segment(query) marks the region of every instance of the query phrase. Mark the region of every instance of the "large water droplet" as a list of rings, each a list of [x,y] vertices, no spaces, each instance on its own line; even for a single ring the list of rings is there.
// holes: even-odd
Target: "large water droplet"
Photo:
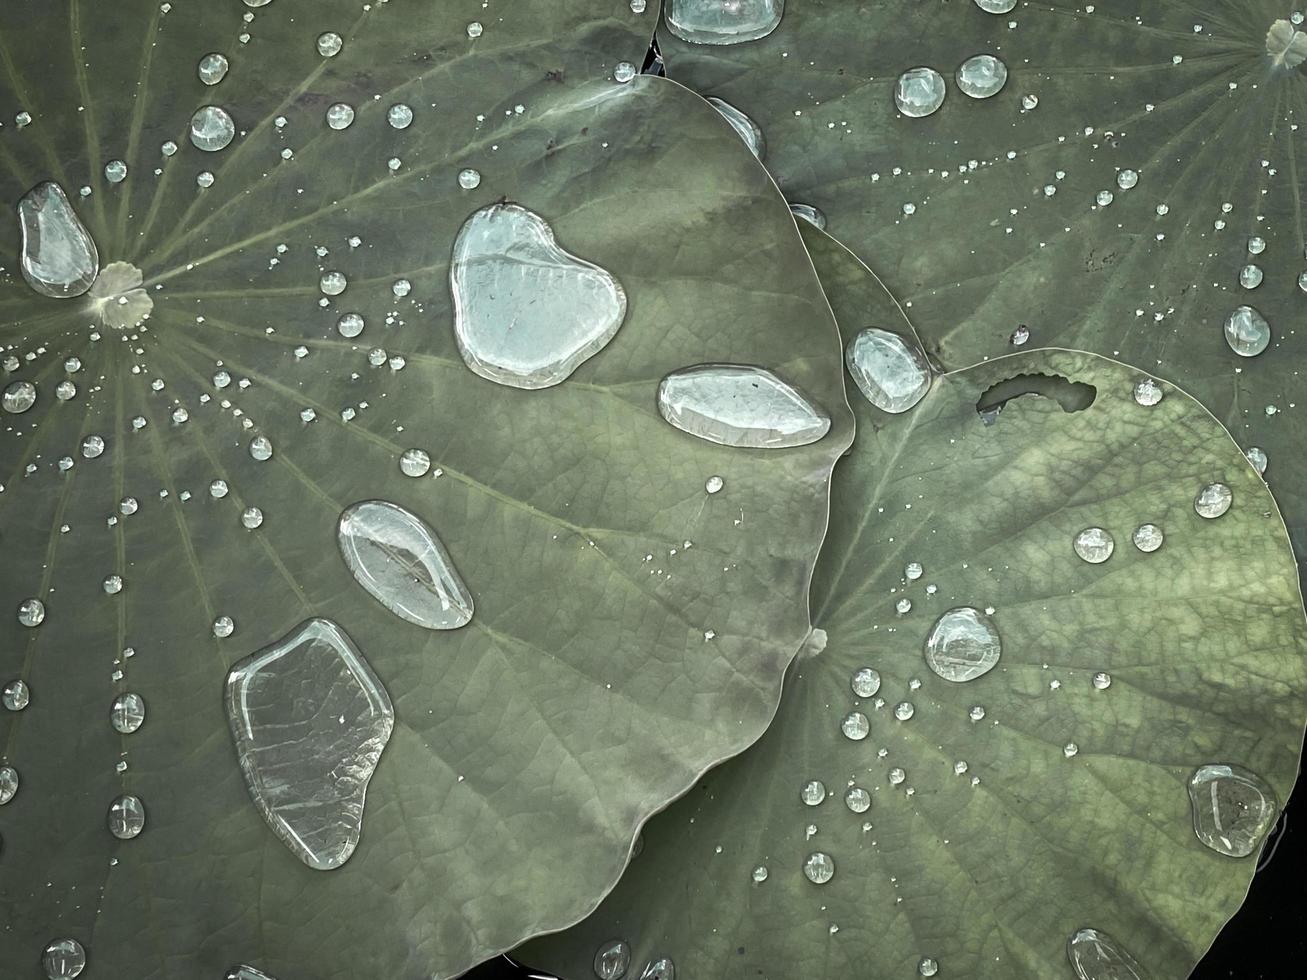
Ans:
[[[1092,564],[1098,564],[1107,561],[1114,551],[1115,542],[1111,534],[1101,527],[1089,527],[1079,532],[1073,542],[1074,552],[1083,560]]]
[[[1246,857],[1256,850],[1275,819],[1277,805],[1274,792],[1268,784],[1252,772],[1231,765],[1210,764],[1199,767],[1188,782],[1195,834],[1203,844],[1223,855],[1238,858]]]
[[[731,104],[719,98],[710,96],[706,100],[715,107],[731,126],[750,150],[756,158],[762,159],[765,154],[765,140],[761,129],[749,116]]]
[[[831,856],[823,852],[818,851],[810,854],[804,861],[803,870],[806,877],[815,884],[825,884],[833,878],[835,871],[835,864]]]
[[[985,99],[996,95],[1005,85],[1008,75],[1007,67],[999,58],[988,54],[980,54],[967,59],[958,67],[955,77],[959,88],[964,94],[976,99]]]
[[[459,349],[467,365],[478,375],[508,386],[535,389],[556,385],[566,379],[579,365],[602,349],[616,334],[627,312],[627,299],[623,288],[607,271],[562,249],[546,219],[517,204],[495,204],[476,211],[463,225],[455,241],[449,278],[455,306],[455,331]]]
[[[217,152],[228,146],[235,137],[236,129],[234,121],[226,110],[218,106],[208,105],[197,110],[192,117],[189,132],[191,142],[198,149],[208,152]]]
[[[87,956],[84,948],[78,941],[70,938],[52,940],[45,948],[42,955],[42,965],[48,980],[70,980],[81,975],[86,966]]]
[[[93,239],[74,211],[62,188],[54,182],[44,182],[31,189],[16,205],[22,233],[21,270],[28,284],[38,293],[51,298],[69,298],[83,294],[91,287],[99,271],[99,254]]]
[[[1091,928],[1081,928],[1068,938],[1066,950],[1068,958],[1079,980],[1143,980],[1144,974],[1137,962],[1108,934]]]
[[[114,800],[110,807],[108,815],[108,826],[112,835],[119,840],[129,840],[138,836],[144,829],[146,817],[144,805],[140,799],[133,795],[123,795]]]
[[[630,965],[631,953],[629,945],[619,938],[604,943],[597,949],[593,962],[593,970],[598,980],[623,980]]]
[[[461,628],[471,620],[474,610],[473,600],[444,546],[433,530],[406,509],[387,501],[370,500],[353,504],[342,513],[338,527],[338,543],[347,567],[361,586],[398,617],[427,629],[440,630]]]
[[[1266,36],[1266,50],[1274,66],[1286,69],[1295,69],[1307,60],[1307,34],[1297,30],[1289,20],[1279,19],[1274,21]]]
[[[1001,655],[1001,643],[998,631],[991,620],[977,609],[970,607],[957,607],[944,612],[932,627],[927,636],[924,651],[927,664],[940,677],[953,682],[966,682],[982,676],[996,665]]]
[[[743,43],[761,38],[771,33],[779,24],[783,15],[785,0],[733,0],[726,2],[719,0],[669,0],[665,9],[666,24],[673,34],[689,43],[719,45]]]
[[[1195,498],[1194,507],[1199,516],[1209,519],[1219,518],[1228,511],[1232,503],[1232,490],[1227,484],[1217,482],[1204,486]]]
[[[657,404],[663,418],[680,430],[710,442],[728,446],[752,448],[784,448],[807,445],[821,439],[830,428],[830,419],[800,392],[765,368],[732,364],[704,364],[671,373],[664,378],[658,389]]]
[[[309,867],[324,870],[340,867],[354,851],[360,837],[367,786],[394,726],[394,710],[387,692],[348,635],[332,620],[309,619],[282,638],[236,664],[227,676],[225,699],[227,717],[250,795],[265,820],[287,847]]]
[[[943,104],[946,93],[945,81],[938,71],[929,67],[919,66],[907,70],[901,74],[895,85],[894,98],[896,106],[903,115],[913,118],[925,117],[935,112]]]
[[[909,410],[925,396],[931,385],[931,372],[924,356],[916,344],[896,334],[876,328],[865,328],[850,341],[845,352],[846,367],[862,393],[873,406],[886,412],[898,414]]]
[[[1271,340],[1271,329],[1265,318],[1253,307],[1246,305],[1240,305],[1225,319],[1224,332],[1228,346],[1237,354],[1243,357],[1253,357],[1265,351]]]

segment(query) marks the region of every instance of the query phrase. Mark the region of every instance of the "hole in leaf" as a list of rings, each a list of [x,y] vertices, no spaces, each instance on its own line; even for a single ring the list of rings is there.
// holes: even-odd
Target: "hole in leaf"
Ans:
[[[1008,402],[1024,396],[1035,396],[1053,399],[1066,413],[1079,412],[1091,406],[1096,398],[1096,387],[1082,382],[1074,382],[1064,376],[1048,374],[1023,374],[997,382],[985,391],[976,403],[976,410],[986,425],[991,425],[996,421],[999,413]]]

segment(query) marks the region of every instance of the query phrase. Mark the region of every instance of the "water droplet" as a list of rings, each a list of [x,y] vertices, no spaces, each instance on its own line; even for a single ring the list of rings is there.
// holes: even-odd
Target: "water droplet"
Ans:
[[[1079,746],[1074,742],[1067,742],[1063,748],[1063,753],[1066,758],[1073,758],[1079,753]]]
[[[403,130],[410,126],[415,116],[411,107],[402,103],[398,103],[389,107],[387,114],[387,120],[390,126],[397,130]]]
[[[215,180],[214,176],[211,172],[203,171],[196,176],[196,185],[202,188],[207,188],[212,186]]]
[[[19,678],[8,682],[0,693],[0,699],[7,710],[16,712],[24,709],[30,703],[30,691],[26,683]]]
[[[715,475],[709,477],[705,484],[705,491],[710,494],[715,494],[721,491],[724,486],[724,480],[719,476]]]
[[[660,413],[667,422],[686,433],[716,444],[750,448],[783,448],[806,445],[821,439],[830,428],[830,419],[796,389],[765,368],[731,364],[705,364],[674,372],[666,376],[659,386],[657,400]]]
[[[936,961],[929,957],[922,957],[918,964],[918,974],[924,977],[934,977],[938,972],[938,965]]]
[[[20,782],[19,775],[16,769],[8,765],[2,765],[0,769],[0,805],[5,805],[13,799],[19,788]]]
[[[339,131],[347,128],[353,123],[355,116],[355,110],[348,104],[341,102],[330,105],[325,114],[325,120],[330,129]]]
[[[1225,484],[1219,482],[1206,485],[1201,489],[1194,502],[1194,508],[1199,516],[1209,519],[1217,518],[1225,514],[1231,506],[1233,494],[1231,488]]]
[[[347,276],[338,271],[329,271],[322,274],[320,278],[320,291],[327,296],[337,296],[344,292],[348,284]]]
[[[986,713],[984,707],[977,705],[972,707],[969,709],[968,716],[972,722],[977,722],[984,719]]]
[[[18,620],[21,625],[31,628],[39,625],[45,620],[46,610],[44,604],[39,598],[31,597],[20,602],[17,613]]]
[[[824,852],[818,851],[810,854],[804,861],[803,870],[806,877],[815,884],[825,884],[831,880],[835,872],[835,864],[832,857]]]
[[[473,599],[461,579],[451,559],[435,532],[409,511],[387,501],[369,500],[352,505],[340,516],[337,539],[345,563],[360,585],[392,612],[403,619],[427,629],[440,630],[461,628],[471,620],[474,610]]]
[[[1244,357],[1253,357],[1265,351],[1271,340],[1271,329],[1265,318],[1253,307],[1246,305],[1240,305],[1225,319],[1224,332],[1228,346],[1237,354]]]
[[[163,156],[168,157],[175,155],[178,150],[178,146],[174,141],[168,140],[161,144],[160,151]]]
[[[818,207],[803,203],[791,203],[789,207],[793,215],[808,222],[818,229],[824,231],[827,226],[827,217]]]
[[[124,587],[124,582],[121,576],[116,574],[112,574],[104,578],[102,585],[102,589],[107,594],[114,595],[120,593]]]
[[[847,807],[851,812],[859,814],[866,812],[871,807],[871,797],[869,792],[863,788],[855,786],[849,788],[845,794],[845,802]]]
[[[145,809],[141,799],[132,795],[123,795],[114,800],[110,807],[108,815],[108,826],[113,836],[120,840],[129,840],[138,836],[145,827]]]
[[[343,39],[337,32],[329,31],[319,35],[316,42],[317,49],[321,56],[330,58],[338,54],[343,49]]]
[[[737,44],[759,39],[771,33],[780,24],[784,9],[784,0],[733,0],[729,4],[717,0],[670,0],[665,6],[666,24],[673,34],[685,41],[696,44],[719,45]]]
[[[1275,819],[1277,805],[1274,791],[1256,774],[1236,766],[1209,764],[1198,768],[1188,782],[1195,834],[1203,844],[1223,855],[1238,858],[1246,857],[1256,850]]]
[[[128,692],[119,695],[114,701],[111,707],[110,719],[113,729],[122,734],[130,734],[136,732],[142,725],[145,719],[146,708],[144,699],[137,693]]]
[[[1006,14],[1011,12],[1016,6],[1018,0],[975,0],[976,5],[983,11],[992,14]]]
[[[904,701],[897,704],[894,709],[894,714],[897,720],[902,721],[910,720],[915,715],[915,706],[910,702]]]
[[[870,728],[867,716],[859,711],[850,711],[841,722],[841,729],[846,738],[855,741],[861,741],[867,737]]]
[[[627,83],[634,79],[637,73],[635,66],[632,63],[623,61],[618,63],[615,67],[613,74],[614,80],[623,84]]]
[[[212,626],[213,635],[218,638],[226,638],[231,636],[234,631],[234,621],[230,616],[222,615],[214,619]]]
[[[104,168],[104,173],[107,180],[111,183],[116,184],[122,182],[126,178],[128,171],[128,167],[124,161],[115,159],[108,162]]]
[[[598,980],[622,980],[629,968],[631,951],[627,943],[618,938],[604,943],[597,949],[593,962],[593,970]]]
[[[1307,293],[1307,270],[1299,274],[1297,282],[1300,291]]]
[[[760,884],[766,881],[769,876],[769,869],[764,865],[758,865],[752,870],[751,877],[754,882]]]
[[[466,33],[469,38],[475,39],[481,36],[484,30],[483,26],[480,22],[472,21],[466,27]]]
[[[1038,96],[1029,92],[1021,97],[1021,103],[1023,110],[1030,111],[1038,107],[1039,103]]]
[[[889,770],[888,777],[890,784],[896,786],[902,784],[906,779],[906,772],[901,768],[896,767]]]
[[[273,454],[273,446],[269,438],[259,434],[250,440],[248,448],[249,455],[256,461],[265,461],[271,458]]]
[[[1151,378],[1144,378],[1137,382],[1133,390],[1134,400],[1140,405],[1146,407],[1153,407],[1162,400],[1164,393],[1160,384]]]
[[[1100,190],[1096,196],[1096,203],[1101,207],[1106,207],[1113,203],[1114,199],[1114,194],[1109,190]]]
[[[1268,457],[1264,450],[1256,446],[1252,446],[1247,450],[1245,454],[1250,463],[1259,474],[1264,474],[1269,462]]]
[[[900,75],[895,86],[894,97],[896,106],[903,115],[913,118],[919,118],[927,116],[938,110],[945,100],[946,90],[945,82],[941,74],[933,68],[922,66],[909,69]]]
[[[76,396],[77,390],[76,384],[69,380],[65,379],[56,386],[56,396],[59,400],[64,401],[70,400]]]
[[[229,724],[250,796],[265,820],[290,851],[311,868],[326,870],[340,867],[353,852],[360,838],[367,786],[393,730],[394,710],[389,696],[348,635],[333,621],[317,618],[307,620],[284,637],[234,665],[227,678],[225,702]]]
[[[1262,283],[1264,276],[1262,269],[1258,266],[1254,264],[1248,264],[1243,267],[1240,272],[1239,279],[1240,285],[1246,289],[1253,289],[1258,287]]]
[[[915,344],[896,334],[876,328],[867,328],[858,333],[846,348],[845,357],[846,366],[862,394],[875,407],[889,413],[902,413],[912,408],[925,396],[931,385],[931,372],[924,356]]]
[[[229,61],[223,54],[214,52],[207,54],[200,59],[197,68],[197,74],[202,83],[208,86],[218,85],[225,77],[229,70]]]
[[[1105,690],[1110,687],[1112,680],[1111,675],[1106,672],[1096,672],[1092,678],[1092,684],[1095,689],[1100,690]]]
[[[229,969],[225,976],[225,980],[276,980],[268,974],[255,968],[244,964],[241,964]]]
[[[544,218],[516,204],[497,204],[477,210],[462,227],[455,242],[449,278],[455,306],[455,331],[460,351],[469,368],[482,377],[512,387],[534,389],[559,384],[614,337],[627,312],[627,296],[619,283],[605,270],[562,249]]]
[[[1300,18],[1295,21],[1280,19],[1274,21],[1266,36],[1265,45],[1273,66],[1289,70],[1296,68],[1307,61],[1307,34],[1294,29],[1294,24],[1302,22]]]
[[[1069,937],[1067,943],[1067,955],[1078,980],[1143,980],[1143,970],[1136,961],[1107,934],[1091,928],[1081,928]]]
[[[1005,85],[1008,75],[1007,67],[999,58],[988,54],[980,54],[967,59],[958,68],[955,76],[959,89],[965,94],[975,99],[985,99],[996,95]]]
[[[720,98],[709,96],[706,100],[715,107],[750,150],[760,160],[765,154],[765,140],[761,129],[750,117],[730,103]]]
[[[868,698],[874,696],[881,687],[881,677],[875,669],[868,667],[862,667],[853,674],[850,682],[853,692],[860,698]]]
[[[27,411],[35,404],[37,393],[35,385],[28,381],[21,380],[13,382],[5,388],[1,404],[4,410],[13,414],[20,414]]]
[[[359,336],[365,328],[365,319],[357,312],[344,313],[338,320],[336,327],[341,336],[351,339]]]
[[[45,948],[42,955],[42,965],[48,980],[70,980],[79,976],[85,968],[87,961],[86,951],[79,942],[70,938],[53,940]]]
[[[905,615],[911,611],[912,603],[910,599],[904,597],[897,600],[895,604],[896,611],[900,616]]]
[[[241,518],[242,526],[248,530],[254,530],[258,528],[263,524],[264,516],[260,508],[253,506],[249,506],[242,511]]]
[[[228,146],[235,137],[236,129],[233,119],[226,110],[217,106],[210,105],[202,107],[193,114],[191,121],[189,134],[192,144],[198,149],[208,152],[217,152]]]
[[[404,475],[415,478],[425,476],[431,469],[431,457],[426,451],[419,448],[411,448],[404,451],[400,456],[399,465],[401,471]]]
[[[1115,542],[1111,534],[1103,528],[1097,527],[1089,527],[1079,532],[1072,543],[1076,555],[1086,562],[1093,564],[1100,564],[1108,560],[1114,551]]]
[[[826,795],[826,786],[819,780],[813,779],[804,784],[801,791],[801,798],[804,803],[811,807],[817,806],[824,802]]]
[[[1138,173],[1131,169],[1124,169],[1118,172],[1116,180],[1118,187],[1122,190],[1127,190],[1131,189],[1137,185],[1139,177]]]
[[[410,294],[412,286],[411,282],[407,279],[402,278],[395,281],[392,285],[392,294],[397,298],[402,298],[406,297]]]
[[[81,453],[84,458],[91,459],[97,458],[102,455],[105,449],[105,440],[99,435],[92,434],[85,437],[82,441],[80,449]]]
[[[224,480],[216,479],[209,484],[209,493],[215,499],[221,499],[226,496],[229,491],[228,485]]]
[[[459,171],[457,178],[460,187],[466,190],[472,190],[477,188],[481,182],[481,174],[477,170],[470,168],[466,168]]]
[[[43,182],[25,194],[17,206],[22,235],[21,270],[26,281],[40,295],[58,299],[78,296],[86,292],[94,282],[99,270],[99,253],[90,234],[78,218],[62,188],[54,182]]]
[[[639,980],[675,980],[675,967],[673,961],[667,957],[661,957],[648,963],[640,974]]]
[[[1143,553],[1151,553],[1159,549],[1163,545],[1164,536],[1162,528],[1152,523],[1144,523],[1135,528],[1132,534],[1132,540],[1136,548]]]
[[[940,677],[953,682],[966,682],[982,676],[996,665],[1001,655],[1001,643],[998,631],[989,617],[972,607],[957,607],[944,612],[932,627],[926,638],[924,651],[927,664]]]

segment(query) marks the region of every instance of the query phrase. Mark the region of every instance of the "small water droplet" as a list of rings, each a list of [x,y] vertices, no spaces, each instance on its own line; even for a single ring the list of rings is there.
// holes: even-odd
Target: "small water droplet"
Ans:
[[[108,162],[104,168],[104,175],[109,182],[115,184],[122,182],[126,178],[128,171],[127,165],[124,161],[115,159]]]
[[[4,410],[13,414],[20,414],[26,412],[35,404],[37,396],[37,390],[34,384],[25,380],[19,380],[12,383],[5,388],[1,404]]]
[[[228,59],[221,53],[214,52],[207,54],[200,59],[197,68],[197,74],[202,83],[208,86],[218,85],[226,76],[230,67]]]
[[[273,454],[273,445],[268,437],[259,434],[250,440],[248,448],[249,455],[256,461],[265,461],[271,458]]]
[[[1092,678],[1092,684],[1095,689],[1100,690],[1105,690],[1110,687],[1112,680],[1110,673],[1100,671],[1094,674]]]
[[[44,604],[39,598],[31,597],[20,602],[17,613],[18,620],[21,625],[29,628],[38,626],[45,620],[46,612]]]
[[[914,343],[896,334],[876,328],[863,329],[848,345],[845,354],[846,367],[861,392],[872,405],[886,412],[898,414],[911,409],[925,396],[931,385],[931,372],[923,354]]]
[[[7,804],[13,799],[19,788],[20,782],[19,775],[16,769],[9,765],[0,765],[0,806]]]
[[[709,477],[705,484],[705,491],[710,494],[715,494],[721,491],[724,486],[724,482],[721,476],[714,475]]]
[[[814,779],[805,783],[801,791],[801,798],[804,803],[811,807],[817,806],[824,802],[826,797],[826,786],[819,780]]]
[[[640,974],[639,980],[675,980],[676,971],[673,961],[667,957],[662,957],[649,962]]]
[[[1115,543],[1111,533],[1100,527],[1090,527],[1084,529],[1077,534],[1073,542],[1073,548],[1076,555],[1086,562],[1093,564],[1100,564],[1108,560],[1114,551]]]
[[[475,39],[481,36],[484,30],[483,26],[480,22],[472,21],[466,27],[466,33],[469,38]]]
[[[1239,305],[1225,320],[1224,333],[1228,346],[1238,355],[1244,357],[1253,357],[1262,353],[1269,345],[1271,337],[1271,328],[1265,318],[1253,307],[1246,305]]]
[[[410,126],[414,118],[414,113],[411,107],[402,103],[398,103],[389,107],[387,114],[387,120],[390,126],[397,130],[404,130]]]
[[[344,292],[348,284],[347,276],[338,271],[328,271],[321,275],[319,284],[321,292],[327,296],[337,296]]]
[[[1069,937],[1067,943],[1067,955],[1078,980],[1144,980],[1143,970],[1135,960],[1107,934],[1091,928],[1081,928]]]
[[[1254,773],[1236,766],[1208,763],[1198,768],[1188,782],[1195,834],[1204,845],[1225,856],[1240,858],[1250,855],[1258,848],[1275,819],[1277,804],[1274,792],[1268,784]]]
[[[911,719],[915,713],[915,706],[910,702],[904,701],[897,704],[894,709],[895,718],[900,721],[906,721]]]
[[[353,122],[355,118],[355,109],[347,103],[337,102],[328,107],[325,114],[325,120],[330,129],[338,131],[348,128]]]
[[[623,980],[630,965],[631,951],[627,943],[619,939],[612,939],[600,945],[595,954],[593,961],[593,970],[598,980]]]
[[[49,181],[39,184],[22,197],[17,206],[22,235],[21,270],[26,281],[40,295],[58,299],[80,296],[90,288],[99,273],[99,254],[91,235],[77,216],[63,189],[57,184]]]
[[[871,806],[871,797],[869,792],[863,788],[855,786],[849,788],[844,795],[846,806],[851,812],[858,814],[866,812]]]
[[[938,110],[945,100],[946,90],[945,82],[941,74],[931,67],[919,66],[907,70],[900,75],[895,85],[894,98],[896,106],[902,114],[911,118],[919,118],[927,116]]]
[[[1097,204],[1101,207],[1106,207],[1112,204],[1114,200],[1114,194],[1109,190],[1100,190],[1097,194],[1095,199]]]
[[[218,106],[206,105],[196,111],[192,117],[189,132],[190,140],[195,147],[205,152],[217,152],[228,146],[235,137],[236,129],[234,121],[226,110]]]
[[[716,444],[750,448],[782,448],[807,445],[821,439],[830,428],[830,419],[799,391],[765,368],[732,364],[704,364],[671,373],[663,379],[658,389],[657,402],[660,413],[668,423],[686,433]]]
[[[231,636],[234,631],[234,621],[230,616],[224,615],[220,615],[213,621],[212,628],[213,635],[218,638],[226,638]]]
[[[983,706],[976,705],[969,708],[968,716],[972,722],[977,722],[981,720],[985,717],[986,712]]]
[[[1124,169],[1118,172],[1116,180],[1118,187],[1122,190],[1127,190],[1131,189],[1137,185],[1139,178],[1138,173],[1131,169]]]
[[[1204,486],[1199,492],[1194,501],[1194,509],[1199,516],[1209,519],[1219,518],[1227,512],[1231,506],[1233,494],[1231,488],[1226,484],[1217,482]]]
[[[1256,446],[1252,446],[1246,451],[1245,455],[1250,463],[1259,474],[1264,474],[1268,465],[1268,457],[1264,450]]]
[[[146,710],[144,698],[140,695],[132,692],[127,692],[119,695],[112,704],[110,715],[111,724],[114,730],[122,734],[130,734],[136,732],[144,723]]]
[[[1156,405],[1162,400],[1164,393],[1160,384],[1151,378],[1143,378],[1136,383],[1133,391],[1134,399],[1140,406],[1151,407]]]
[[[404,451],[400,456],[399,465],[401,471],[404,475],[416,478],[425,476],[431,469],[431,457],[425,450],[418,448],[411,448]]]
[[[341,336],[350,339],[357,337],[362,333],[365,327],[365,319],[355,311],[344,314],[337,320],[336,328]]]
[[[457,179],[460,187],[466,190],[472,190],[477,188],[481,182],[481,174],[476,170],[472,168],[464,168],[458,172]]]
[[[340,34],[332,30],[319,35],[316,42],[317,50],[321,56],[330,58],[338,54],[343,49],[343,40]]]
[[[145,823],[145,809],[141,800],[133,795],[123,795],[114,800],[110,807],[108,815],[108,827],[113,836],[120,840],[129,840],[135,838],[143,831]]]
[[[1151,523],[1144,523],[1135,528],[1132,534],[1132,540],[1136,548],[1143,553],[1153,553],[1162,546],[1164,539],[1164,534],[1161,527]]]
[[[81,975],[87,963],[86,951],[79,942],[69,937],[52,941],[45,948],[42,955],[42,965],[48,980],[70,980]]]
[[[859,711],[850,711],[841,722],[841,729],[846,738],[855,741],[861,741],[867,737],[870,728],[867,716]]]
[[[853,692],[860,698],[870,698],[877,693],[881,685],[881,677],[875,669],[868,667],[862,667],[853,674],[850,682]]]
[[[820,230],[825,230],[827,226],[827,219],[825,214],[818,208],[812,205],[804,203],[791,203],[789,207],[793,215],[811,224]]]
[[[940,677],[953,682],[966,682],[982,676],[996,665],[1001,655],[1001,643],[999,634],[991,619],[973,607],[957,607],[944,612],[931,628],[926,638],[924,654],[928,666]]]
[[[215,178],[211,172],[203,171],[196,175],[196,185],[202,188],[207,188],[213,186]]]
[[[111,595],[115,595],[121,592],[124,586],[123,578],[115,573],[105,577],[102,583],[102,588],[105,593]]]
[[[937,963],[933,958],[927,957],[922,957],[918,964],[918,974],[924,977],[934,977],[938,972],[939,968]]]
[[[989,54],[980,54],[966,59],[958,68],[955,76],[959,89],[965,94],[975,99],[987,99],[999,93],[1006,84],[1008,73],[1006,65],[998,58]]]
[[[1067,742],[1063,748],[1063,753],[1066,758],[1073,758],[1079,753],[1079,746],[1074,742]]]
[[[638,72],[632,63],[623,61],[618,63],[614,68],[613,77],[616,82],[624,84],[632,81]]]
[[[895,786],[900,785],[906,780],[906,772],[902,768],[896,767],[889,770],[888,777],[890,783]]]
[[[753,870],[751,874],[751,879],[756,883],[760,884],[766,881],[769,876],[769,869],[764,865],[758,865]]]
[[[248,530],[254,530],[259,528],[264,522],[264,515],[260,508],[253,506],[249,506],[242,511],[241,518],[241,522],[243,527]]]
[[[831,856],[818,850],[808,855],[803,864],[803,870],[806,877],[815,884],[825,884],[833,878],[835,871],[835,864]]]
[[[0,694],[0,700],[7,710],[15,712],[25,709],[30,701],[30,690],[26,682],[20,679],[16,679],[7,683]]]

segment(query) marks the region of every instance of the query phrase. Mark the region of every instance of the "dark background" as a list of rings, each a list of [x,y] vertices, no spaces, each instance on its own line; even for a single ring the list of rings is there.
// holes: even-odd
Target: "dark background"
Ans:
[[[1287,807],[1264,847],[1261,870],[1255,875],[1246,903],[1221,933],[1210,951],[1191,976],[1191,980],[1281,980],[1288,975],[1298,975],[1307,959],[1307,818],[1298,812],[1298,823]],[[525,980],[533,972],[500,958],[465,974],[464,980]],[[639,980],[634,963],[628,980]],[[595,980],[590,976],[565,978],[569,980]],[[714,977],[686,978],[686,980],[719,980]],[[1300,788],[1295,797],[1301,800],[1307,792]],[[1284,964],[1295,964],[1287,973]]]

